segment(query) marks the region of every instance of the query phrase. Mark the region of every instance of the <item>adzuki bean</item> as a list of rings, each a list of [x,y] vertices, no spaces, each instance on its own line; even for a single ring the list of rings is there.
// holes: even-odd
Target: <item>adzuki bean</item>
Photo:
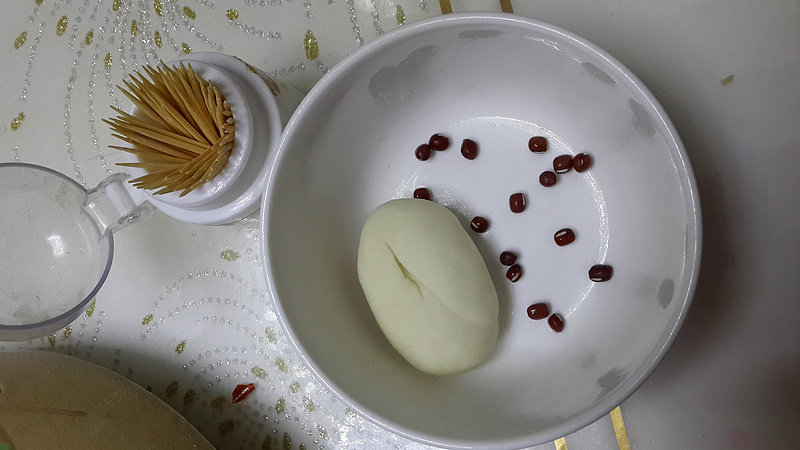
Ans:
[[[591,156],[587,154],[583,153],[579,153],[574,156],[572,165],[574,170],[579,173],[583,172],[591,167],[593,160]]]
[[[504,251],[500,254],[499,259],[501,264],[505,266],[509,266],[513,265],[516,261],[517,260],[517,256],[514,252],[508,251]]]
[[[558,314],[552,314],[548,319],[548,326],[556,332],[561,332],[564,328],[564,321],[562,317]]]
[[[414,190],[413,194],[413,198],[419,199],[430,200],[431,200],[431,194],[429,190],[426,188],[422,187]]]
[[[461,147],[461,152],[464,157],[469,160],[473,160],[477,157],[478,153],[478,146],[476,142],[470,139],[463,139]]]
[[[431,155],[431,147],[427,144],[422,144],[417,147],[415,151],[415,157],[421,161],[425,161],[429,159]]]
[[[509,198],[509,206],[511,211],[515,213],[519,213],[523,212],[526,208],[526,199],[523,193],[513,193]]]
[[[445,150],[449,147],[450,143],[449,138],[438,133],[431,136],[429,140],[428,144],[432,150],[441,151]]]
[[[506,278],[513,282],[517,282],[521,278],[522,274],[522,267],[518,264],[514,264],[510,266],[506,273]]]
[[[559,246],[565,246],[570,244],[575,241],[576,236],[573,230],[569,228],[564,228],[557,231],[554,235],[554,239],[555,243]]]
[[[613,267],[609,265],[603,264],[596,264],[590,268],[588,273],[590,281],[599,282],[603,282],[607,281],[611,279],[613,275]]]
[[[475,216],[471,221],[470,225],[473,231],[479,233],[483,233],[488,230],[489,226],[489,221],[483,217],[479,216]]]
[[[557,181],[557,177],[555,173],[551,171],[545,171],[540,174],[539,178],[539,182],[542,186],[549,187],[555,185]]]
[[[548,317],[549,313],[549,308],[547,304],[543,303],[537,303],[530,305],[527,309],[527,313],[530,319],[536,320],[540,320]]]
[[[529,139],[528,146],[530,151],[536,153],[541,153],[546,151],[548,147],[548,142],[546,138],[541,136],[536,136]]]
[[[572,156],[565,154],[566,155],[561,155],[557,157],[553,160],[553,165],[554,171],[558,174],[562,174],[567,172],[571,169],[573,164],[573,160]]]

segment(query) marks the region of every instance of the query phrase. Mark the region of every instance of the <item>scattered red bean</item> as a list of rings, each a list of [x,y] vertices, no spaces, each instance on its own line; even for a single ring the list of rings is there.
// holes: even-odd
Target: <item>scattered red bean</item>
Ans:
[[[561,332],[564,328],[564,321],[562,317],[558,314],[552,314],[548,319],[548,325],[556,332]]]
[[[570,244],[575,241],[576,236],[573,230],[569,228],[564,228],[559,230],[554,234],[554,238],[555,242],[558,246],[565,246]]]
[[[573,161],[573,167],[576,172],[583,172],[591,167],[593,160],[591,156],[587,154],[583,153],[579,153],[574,156]]]
[[[611,279],[613,275],[613,267],[609,265],[601,264],[596,264],[590,268],[588,273],[590,281],[599,282],[603,282],[607,281]]]
[[[488,230],[489,226],[488,220],[483,217],[479,216],[475,216],[471,221],[470,225],[473,230],[478,233],[483,233]]]
[[[513,265],[516,261],[518,256],[514,253],[510,251],[503,251],[500,255],[499,259],[500,259],[501,264],[505,266],[509,266]]]
[[[232,394],[232,403],[237,403],[242,401],[255,390],[255,386],[252,382],[247,384],[240,384],[236,386]]]
[[[473,160],[477,157],[478,153],[478,147],[476,142],[470,139],[463,139],[461,147],[461,152],[464,157],[469,160]]]
[[[555,173],[551,171],[543,171],[539,177],[539,181],[542,186],[549,187],[555,185],[557,181],[557,177]]]
[[[553,162],[553,166],[555,173],[562,174],[567,172],[571,169],[573,164],[573,159],[571,155],[565,154],[566,155],[561,155],[555,158]]]
[[[419,199],[430,200],[431,200],[431,194],[429,190],[426,188],[422,187],[414,190],[413,194],[413,198]]]
[[[518,264],[514,264],[510,266],[506,273],[506,278],[513,282],[517,282],[521,278],[522,274],[522,267]]]
[[[546,138],[541,136],[536,136],[529,139],[528,146],[530,151],[536,153],[541,153],[546,151],[548,147],[548,142]]]
[[[523,193],[514,193],[509,198],[509,204],[511,211],[515,213],[519,213],[523,212],[526,208],[526,199]]]
[[[438,133],[431,136],[428,144],[432,150],[440,151],[445,150],[449,147],[450,143],[449,138]]]
[[[527,309],[527,313],[530,319],[536,320],[540,320],[548,317],[549,313],[549,308],[547,304],[543,303],[537,303],[530,305]]]
[[[422,161],[425,161],[429,159],[431,155],[431,147],[427,144],[422,144],[416,148],[415,153],[416,158]]]

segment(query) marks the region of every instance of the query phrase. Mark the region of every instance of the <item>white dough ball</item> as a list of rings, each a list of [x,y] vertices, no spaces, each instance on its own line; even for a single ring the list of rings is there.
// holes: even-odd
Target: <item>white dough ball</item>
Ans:
[[[453,213],[445,207],[431,201],[419,199],[399,199],[384,203],[371,214],[363,228],[358,251],[358,277],[372,312],[389,342],[409,363],[421,371],[436,375],[454,374],[475,367],[486,359],[496,344],[498,332],[498,300],[496,291],[483,258],[472,240]]]

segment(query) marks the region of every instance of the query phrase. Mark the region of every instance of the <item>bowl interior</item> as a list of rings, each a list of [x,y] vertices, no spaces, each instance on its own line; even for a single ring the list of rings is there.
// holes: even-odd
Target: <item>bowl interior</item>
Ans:
[[[540,443],[576,430],[615,407],[645,379],[673,338],[693,290],[698,254],[699,228],[696,192],[682,147],[662,110],[626,69],[589,44],[547,24],[508,16],[453,16],[410,25],[361,49],[338,66],[312,90],[286,129],[263,208],[268,283],[291,337],[313,371],[351,405],[384,426],[418,440],[439,445],[518,446]],[[449,207],[466,225],[475,214],[490,219],[490,231],[473,237],[494,279],[501,303],[500,338],[492,357],[479,368],[459,375],[435,378],[415,370],[392,349],[375,323],[356,276],[357,247],[362,226],[373,209],[392,198],[407,197],[418,187],[429,187],[435,200]],[[563,174],[554,187],[540,186],[538,174],[551,169],[555,155],[589,152],[596,162],[588,172]],[[566,318],[565,331],[556,334],[543,322],[528,319],[526,307],[542,300]],[[414,157],[414,149],[436,132],[451,137],[451,148],[422,163]],[[506,249],[518,251],[525,275],[515,284],[506,280],[497,256]],[[614,266],[614,279],[605,283],[591,283],[586,273],[593,264],[605,262]],[[510,213],[507,197],[517,191],[526,194],[529,208],[522,214]],[[555,246],[552,233],[566,226],[575,230],[577,241],[566,247]],[[551,148],[543,155],[529,152],[527,140],[536,134],[548,137]],[[477,141],[479,156],[470,162],[458,152],[463,138]]]

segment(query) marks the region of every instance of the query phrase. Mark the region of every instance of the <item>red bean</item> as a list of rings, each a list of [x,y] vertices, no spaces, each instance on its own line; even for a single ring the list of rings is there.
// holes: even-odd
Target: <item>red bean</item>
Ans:
[[[561,155],[555,158],[553,162],[553,166],[554,170],[557,174],[562,174],[567,172],[571,169],[573,164],[573,160],[572,156],[565,154],[566,155]]]
[[[431,136],[429,140],[428,144],[432,150],[440,151],[445,150],[449,147],[450,143],[449,138],[443,135],[437,133]]]
[[[477,157],[478,153],[478,147],[476,142],[470,139],[463,139],[461,147],[461,152],[464,157],[469,160],[473,160]]]
[[[555,173],[551,171],[543,171],[539,177],[539,181],[542,186],[549,187],[555,185],[557,181],[557,177]]]
[[[506,273],[506,278],[513,282],[517,282],[521,278],[522,274],[522,267],[518,264],[514,264],[510,266]]]
[[[483,233],[488,230],[489,226],[488,220],[483,217],[479,216],[475,216],[471,221],[470,225],[473,230],[478,233]]]
[[[519,213],[523,212],[526,208],[526,199],[523,193],[514,193],[509,198],[509,204],[511,211],[515,213]]]
[[[573,167],[576,172],[583,172],[589,169],[593,163],[593,159],[590,155],[583,153],[579,153],[574,156],[573,161]]]
[[[540,320],[548,317],[549,313],[549,308],[547,304],[543,303],[537,303],[530,305],[527,309],[527,313],[530,319],[536,320]]]
[[[564,228],[559,230],[554,234],[554,238],[555,242],[558,246],[565,246],[570,244],[575,241],[576,236],[573,230],[569,228]]]
[[[422,187],[414,190],[413,194],[413,198],[419,199],[430,200],[431,200],[431,194],[429,190],[426,188]]]
[[[429,159],[431,155],[431,147],[427,144],[422,144],[416,148],[415,153],[416,158],[421,161],[425,161]]]
[[[510,251],[503,251],[500,255],[499,259],[502,265],[506,266],[510,266],[514,264],[515,263],[517,259],[517,255],[514,253]]]
[[[607,281],[611,279],[613,275],[613,267],[609,265],[601,264],[596,264],[590,268],[588,273],[590,281],[599,282],[603,282]]]
[[[529,139],[528,146],[530,151],[536,153],[541,153],[546,151],[548,147],[548,142],[546,138],[541,136],[536,136]]]
[[[556,332],[561,332],[564,328],[564,321],[562,317],[558,314],[552,314],[548,319],[548,326]]]

